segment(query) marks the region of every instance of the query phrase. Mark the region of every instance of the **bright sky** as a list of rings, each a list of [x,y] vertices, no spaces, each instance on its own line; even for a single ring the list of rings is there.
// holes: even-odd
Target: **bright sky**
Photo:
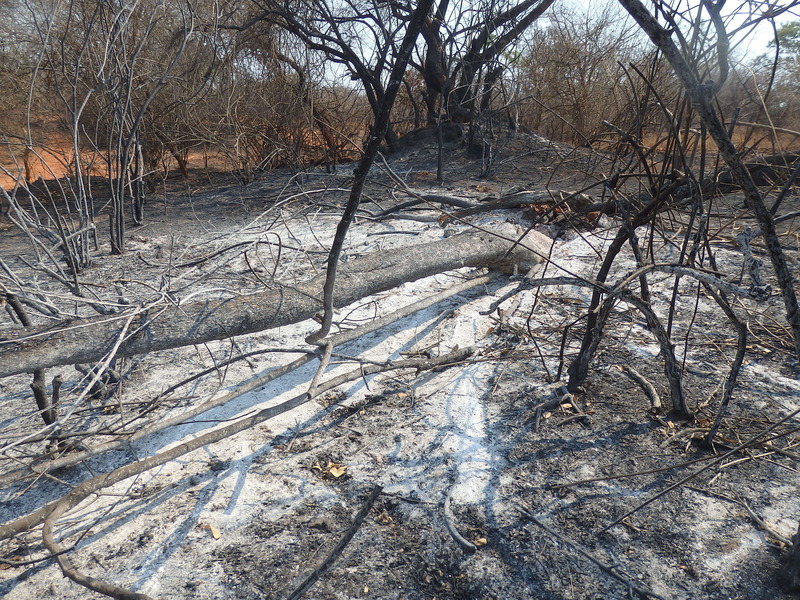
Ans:
[[[774,34],[772,28],[769,23],[763,23],[746,35],[748,39],[738,47],[744,52],[752,56],[756,56],[767,51]],[[571,5],[584,11],[592,10],[605,5],[607,1],[617,4],[614,0],[599,1],[595,0],[563,0],[567,6]],[[776,22],[778,27],[787,21],[800,20],[800,5],[798,7],[777,18]],[[774,6],[785,6],[794,4],[797,0],[774,0],[768,3]],[[731,8],[737,8],[741,6],[743,1],[728,3]],[[696,5],[699,1],[691,0],[691,5]],[[762,3],[766,5],[767,1]]]

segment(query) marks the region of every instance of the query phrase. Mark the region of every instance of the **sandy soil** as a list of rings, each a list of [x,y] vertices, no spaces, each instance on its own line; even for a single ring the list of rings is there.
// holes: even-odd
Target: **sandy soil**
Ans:
[[[501,275],[491,281],[338,348],[324,379],[364,364],[475,347],[474,358],[441,370],[392,372],[358,379],[284,415],[95,494],[58,521],[56,533],[78,570],[158,599],[287,598],[334,549],[376,485],[383,489],[348,545],[303,597],[326,599],[618,599],[648,596],[675,599],[789,599],[776,585],[781,556],[800,519],[798,419],[776,422],[800,407],[800,388],[777,294],[765,302],[735,300],[735,308],[752,330],[744,366],[714,449],[699,445],[719,407],[720,390],[736,348],[736,334],[712,299],[687,278],[681,279],[672,335],[694,419],[688,423],[654,415],[642,390],[621,368],[632,365],[670,402],[658,346],[640,314],[622,302],[616,308],[584,389],[570,398],[560,388],[562,343],[567,361],[577,352],[589,290],[568,285],[523,290],[496,307],[492,303],[517,287],[519,281]],[[335,174],[274,172],[245,187],[232,182],[171,182],[149,206],[147,225],[131,232],[129,254],[114,258],[102,246],[94,266],[81,276],[103,297],[133,303],[221,297],[304,280],[321,270],[348,187],[348,167]],[[125,380],[108,399],[79,398],[85,382],[73,368],[51,369],[65,378],[61,427],[87,448],[193,407],[292,360],[316,324],[311,321],[254,335],[117,362]],[[481,199],[514,189],[573,189],[603,167],[589,154],[521,135],[505,144],[488,177],[479,177],[485,166],[457,144],[448,147],[444,186],[435,184],[436,150],[424,143],[391,160],[391,167],[417,190]],[[189,421],[45,477],[17,479],[3,487],[0,522],[10,521],[49,502],[90,477],[149,456],[306,390],[318,363],[313,362]],[[0,595],[13,600],[98,597],[63,577],[42,546],[40,528],[0,544]],[[395,220],[376,220],[362,212],[348,239],[346,257],[437,239],[476,224],[508,220],[524,226],[532,216],[524,210],[497,211],[442,229],[437,208],[423,207]],[[25,376],[0,381],[0,476],[48,451],[48,441],[32,439],[42,429]],[[535,275],[592,277],[619,223],[605,216],[595,228],[540,227],[553,238],[550,262]],[[420,280],[337,311],[340,328],[352,328],[477,274],[464,269]],[[718,200],[711,225],[718,268],[730,282],[741,277],[742,257],[731,237],[750,221],[735,196]],[[665,215],[658,231],[639,230],[660,262],[677,259],[685,215],[679,209]],[[7,263],[48,294],[56,289],[47,277],[25,271],[22,235],[3,231],[2,254]],[[406,198],[393,197],[377,170],[362,207],[373,214]],[[665,320],[675,279],[666,274],[651,276],[651,305]],[[273,350],[235,362],[163,396],[163,390],[238,353]],[[773,424],[776,438],[724,457],[727,451]],[[609,279],[617,282],[636,265],[626,250]],[[16,336],[20,329],[6,318],[0,322],[0,338]],[[64,298],[61,307],[82,314],[91,310]],[[627,511],[654,500],[614,526]],[[786,241],[794,265],[799,250]]]

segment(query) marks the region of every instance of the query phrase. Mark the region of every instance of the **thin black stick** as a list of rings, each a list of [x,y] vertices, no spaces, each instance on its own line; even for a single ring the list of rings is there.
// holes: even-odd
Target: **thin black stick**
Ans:
[[[617,573],[615,567],[607,565],[596,558],[584,548],[580,545],[547,526],[530,512],[521,506],[517,505],[525,517],[548,533],[573,549],[587,559],[596,565],[604,572],[620,582],[630,590],[635,592],[645,598],[654,598],[658,600],[665,600],[663,596],[659,595],[648,589],[637,586],[631,579]]]
[[[303,581],[287,598],[287,600],[298,600],[320,577],[332,565],[352,539],[362,524],[378,497],[382,491],[382,486],[376,485],[370,493],[365,502],[355,517],[351,525],[330,553]]]
[[[721,403],[713,424],[704,441],[705,445],[710,447],[727,411],[745,355],[748,333],[746,324],[739,319],[723,293],[719,293],[707,284],[704,284],[705,289],[715,300],[722,309],[737,331],[737,350],[724,384]]]
[[[649,499],[641,503],[602,529],[599,533],[604,533],[641,509],[674,490],[681,487],[687,482],[719,463],[726,458],[736,453],[749,446],[779,426],[794,418],[800,413],[800,409],[797,409],[743,443],[720,455],[714,459],[708,464],[669,486]]]

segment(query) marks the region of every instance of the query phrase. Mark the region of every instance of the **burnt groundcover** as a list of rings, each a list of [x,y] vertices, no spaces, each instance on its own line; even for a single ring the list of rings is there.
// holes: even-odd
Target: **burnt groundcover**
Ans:
[[[749,390],[731,416],[716,452],[702,448],[696,429],[649,417],[641,390],[614,366],[638,361],[636,356],[617,349],[601,353],[598,372],[574,402],[582,404],[588,418],[579,420],[567,402],[537,416],[537,397],[527,382],[537,375],[528,360],[510,359],[498,365],[489,401],[495,410],[489,435],[496,450],[496,468],[480,502],[453,507],[453,518],[463,536],[477,545],[477,551],[466,552],[448,535],[442,496],[446,489],[423,500],[419,495],[384,493],[342,556],[307,594],[317,598],[630,598],[633,587],[667,598],[789,598],[776,583],[783,546],[756,520],[760,514],[770,528],[774,505],[792,504],[796,481],[793,461],[755,451],[712,469],[605,532],[609,523],[715,456],[735,437],[758,432],[765,422],[764,408],[796,394],[792,387],[759,385],[758,370],[773,361],[767,356],[744,371],[742,385]],[[230,589],[240,598],[284,598],[325,557],[345,529],[368,491],[367,482],[387,478],[386,471],[372,468],[373,477],[326,483],[334,488],[335,502],[305,505],[271,523],[251,523],[242,534],[247,543],[229,545],[214,552],[214,560],[220,560]],[[357,416],[359,429],[371,431],[378,447],[414,437],[414,428],[397,421],[397,411],[405,409],[409,422],[426,409],[408,409],[393,394],[394,403],[368,402],[346,416]],[[294,450],[311,452],[324,444],[325,454],[310,461],[348,460],[366,440],[339,434],[331,444],[329,431],[302,436]],[[711,394],[718,382],[712,372],[688,377],[687,387]],[[791,519],[784,516],[776,525],[785,529]],[[550,529],[546,530],[530,520],[531,514]],[[424,462],[420,455],[409,460]],[[570,485],[588,479],[601,480]]]
[[[774,430],[775,438],[719,458],[793,410],[797,403],[796,363],[790,358],[778,304],[736,306],[750,316],[751,337],[730,408],[711,449],[701,443],[719,409],[720,388],[736,349],[736,337],[719,312],[698,309],[702,294],[682,296],[673,330],[693,420],[684,422],[653,414],[641,386],[623,372],[633,365],[669,403],[662,361],[641,316],[624,306],[615,311],[583,387],[568,397],[553,387],[561,359],[569,360],[579,342],[579,328],[562,329],[582,316],[587,298],[560,287],[535,296],[526,290],[516,309],[491,307],[495,297],[463,296],[383,335],[386,343],[411,331],[411,340],[390,349],[399,354],[437,354],[467,341],[480,346],[473,362],[432,373],[405,373],[379,378],[314,402],[311,412],[207,448],[99,501],[90,519],[66,520],[66,537],[80,543],[71,553],[80,569],[163,598],[287,598],[338,545],[376,484],[384,488],[349,542],[303,598],[469,598],[618,599],[638,597],[789,600],[777,585],[777,571],[800,514],[797,484],[796,420]],[[100,262],[95,268],[105,279],[131,273],[134,263],[190,262],[212,255],[216,248],[202,244],[204,235],[231,247],[271,196],[284,190],[276,173],[274,178],[246,188],[207,189],[175,205],[154,206],[154,225],[133,234],[137,255]],[[126,406],[147,406],[165,415],[190,405],[215,385],[205,382],[160,405],[151,401],[165,385],[185,376],[183,364],[199,369],[232,352],[226,343],[142,357],[117,398],[83,408],[88,423],[115,419]],[[448,155],[447,194],[468,197],[499,196],[515,186],[534,189],[553,176],[554,158],[572,152],[531,139],[512,160],[498,165],[493,179],[471,179],[476,167],[455,150]],[[329,187],[321,201],[297,200],[282,217],[291,224],[289,238],[319,265],[326,244],[311,245],[334,224],[346,176],[310,173],[301,186]],[[43,597],[84,598],[89,593],[63,578],[52,562],[0,570],[0,592],[18,600]],[[559,261],[568,256],[574,268],[593,269],[608,232],[577,230],[564,221],[547,225]],[[425,220],[398,220],[380,230],[354,230],[354,255],[385,241],[439,234],[436,211],[406,213]],[[250,260],[220,256],[192,276],[206,283],[257,290],[272,264],[255,271]],[[390,164],[421,189],[443,191],[433,182],[436,148],[422,148],[400,157]],[[33,486],[38,501],[55,498],[64,482],[75,484],[91,474],[75,466]],[[235,340],[236,352],[300,343],[308,328],[289,338],[287,331]],[[152,451],[142,444],[88,464],[100,472]],[[245,381],[266,366],[253,361],[215,372],[218,382]],[[7,407],[30,403],[26,379],[18,378],[2,387]],[[742,265],[728,231],[719,234],[719,254],[728,273]],[[35,534],[9,547],[25,558],[43,554]],[[374,212],[390,207],[383,181],[368,190]],[[562,181],[571,187],[585,174],[561,165]],[[513,210],[479,217],[530,223]],[[384,360],[371,343],[358,349],[368,362]],[[252,407],[245,402],[234,411],[209,416],[222,422]],[[662,306],[672,290],[662,285],[651,290]],[[184,222],[191,240],[175,238],[176,222]],[[368,319],[389,296],[366,303]],[[115,507],[105,523],[97,524],[105,506]],[[619,223],[603,216],[612,235]],[[203,419],[181,434],[190,437]],[[313,219],[328,210],[328,221]],[[732,222],[730,210],[719,221]]]
[[[526,375],[533,375],[529,361],[510,360],[498,369],[491,400],[497,411],[489,434],[497,450],[497,468],[481,502],[453,507],[453,517],[462,535],[479,548],[467,553],[448,535],[442,497],[424,500],[415,495],[384,493],[342,556],[308,593],[311,598],[565,598],[628,599],[634,586],[664,598],[788,599],[776,582],[783,546],[755,519],[775,520],[774,504],[791,503],[797,479],[790,460],[748,453],[705,473],[605,532],[608,524],[717,454],[701,447],[695,430],[650,418],[640,388],[612,366],[636,361],[636,357],[614,349],[599,356],[600,368],[575,403],[582,402],[589,419],[577,420],[571,408],[562,405],[537,419]],[[336,484],[334,503],[307,504],[273,522],[249,524],[242,533],[248,543],[228,545],[214,552],[226,575],[226,584],[241,598],[285,598],[335,544],[368,492],[367,481],[352,479]],[[729,420],[717,453],[734,437],[756,432],[764,425],[764,411],[752,409],[796,393],[778,384],[765,389],[745,368],[742,385],[753,388]],[[395,418],[398,407],[372,402],[358,410],[359,428],[366,428],[386,444],[415,435]],[[339,435],[334,443],[320,432],[305,437],[297,448],[311,451],[325,443],[325,459],[347,460],[355,448],[347,435]],[[711,373],[688,378],[687,387],[711,393],[717,382]],[[531,521],[530,514],[545,524],[550,532]],[[560,487],[587,479],[605,480]],[[781,518],[784,531],[791,519]]]
[[[758,433],[769,421],[763,410],[752,407],[771,403],[779,409],[782,399],[796,395],[793,387],[781,389],[780,384],[742,394],[739,410],[732,416],[718,446],[712,451],[702,447],[702,438],[694,427],[678,427],[646,417],[647,401],[638,387],[614,368],[617,364],[635,364],[636,357],[618,349],[604,353],[581,398],[591,415],[590,426],[568,421],[571,411],[551,415],[536,433],[531,425],[515,427],[516,417],[504,429],[514,441],[509,446],[509,482],[504,495],[512,496],[560,534],[582,546],[605,565],[616,568],[632,580],[667,598],[789,598],[778,587],[777,573],[784,546],[758,522],[758,515],[780,519],[784,534],[790,530],[792,515],[772,510],[780,504],[796,507],[794,461],[765,457],[758,451],[740,456],[707,471],[608,529],[608,525],[669,487],[751,433]],[[687,377],[687,389],[711,392],[717,384],[715,375]],[[591,590],[605,574],[591,564],[583,569],[581,589]],[[580,561],[573,548],[563,548],[564,552],[549,556],[550,561]],[[626,597],[627,591],[618,589],[606,597]],[[747,390],[749,382],[746,374],[742,384]],[[796,436],[791,426],[783,432]]]
[[[404,501],[389,497],[380,499],[375,505],[373,513],[332,569],[320,579],[308,593],[308,597],[395,598],[428,598],[433,597],[470,598],[480,594],[480,582],[469,576],[462,554],[450,545],[443,530],[433,531],[430,526],[436,521],[434,511],[422,509],[412,502],[413,508],[403,507]],[[345,507],[325,508],[312,505],[268,525],[254,524],[246,528],[245,537],[251,541],[246,546],[232,545],[215,552],[215,559],[222,561],[227,583],[239,598],[286,598],[304,577],[311,566],[320,561],[349,523],[351,512]],[[353,501],[365,495],[354,493]]]

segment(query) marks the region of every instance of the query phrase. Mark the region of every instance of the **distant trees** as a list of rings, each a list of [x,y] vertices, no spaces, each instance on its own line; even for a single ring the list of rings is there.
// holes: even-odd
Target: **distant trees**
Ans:
[[[9,0],[0,6],[5,34],[0,41],[0,82],[5,84],[0,129],[8,155],[2,163],[8,177],[22,185],[35,179],[34,170],[59,183],[56,196],[39,198],[29,190],[32,206],[25,208],[17,203],[12,215],[21,227],[34,227],[45,240],[61,247],[69,269],[77,273],[91,263],[90,246],[96,239],[92,179],[99,176],[107,182],[110,198],[109,240],[112,253],[124,252],[126,220],[141,224],[146,191],[155,182],[166,157],[186,176],[189,153],[213,149],[247,182],[256,168],[303,161],[309,154],[305,149],[314,144],[307,134],[316,124],[324,131],[326,143],[334,149],[342,145],[340,136],[351,140],[353,132],[336,114],[336,135],[325,123],[324,107],[331,102],[317,93],[321,88],[305,48],[283,49],[285,32],[265,23],[241,30],[240,4],[80,0],[58,3],[45,0]]]
[[[141,223],[146,194],[171,165],[187,176],[190,157],[214,155],[247,183],[258,169],[317,160],[333,165],[344,157],[357,158],[386,95],[389,73],[415,4],[397,0],[225,0],[217,2],[102,0],[3,0],[0,4],[0,84],[0,132],[13,158],[2,163],[19,182],[34,180],[38,154],[59,157],[61,164],[45,177],[67,175],[55,199],[43,199],[39,211],[14,213],[62,249],[69,268],[79,271],[91,262],[90,249],[96,238],[92,179],[101,176],[109,185],[111,214],[108,238],[112,252],[124,252],[126,222]],[[484,122],[501,114],[544,135],[578,145],[609,135],[604,120],[642,137],[663,135],[668,125],[652,94],[678,108],[682,92],[666,63],[644,41],[642,33],[612,4],[596,6],[586,16],[571,12],[549,0],[438,0],[427,13],[384,138],[389,149],[396,147],[398,136],[417,126],[455,120],[480,138]],[[751,73],[739,68],[716,98],[742,109],[740,119],[756,120],[766,111],[775,125],[795,130],[800,25],[792,21],[777,29],[777,62],[762,58]],[[699,50],[715,32],[709,20],[684,43]],[[659,19],[672,14],[666,4]],[[709,61],[703,49],[696,60]]]
[[[57,232],[70,269],[76,273],[90,264],[90,238],[94,231],[94,206],[90,179],[98,173],[107,177],[111,194],[110,241],[112,253],[124,252],[125,212],[130,205],[132,221],[139,223],[143,217],[146,144],[143,126],[147,112],[160,91],[172,80],[195,31],[195,15],[183,5],[148,4],[120,1],[73,0],[65,4],[34,0],[20,0],[12,6],[16,17],[10,40],[18,40],[24,49],[17,56],[24,66],[23,89],[28,96],[21,112],[21,133],[9,147],[12,152],[23,145],[27,179],[31,179],[28,153],[51,147],[50,156],[61,156],[63,170],[69,177],[61,182],[59,194],[44,203],[33,197],[47,215],[44,219],[38,211],[25,211],[17,205],[17,218],[32,221],[45,237],[48,229]],[[54,171],[48,175],[62,175]]]
[[[6,0],[2,0],[0,4],[0,87],[3,91],[0,97],[0,139],[6,146],[12,142],[18,151],[23,147],[26,99],[28,71],[24,56],[16,44],[14,12],[12,3]]]
[[[535,26],[520,49],[514,72],[517,78],[518,95],[523,99],[520,114],[520,123],[550,138],[581,145],[587,144],[591,138],[605,131],[602,120],[618,123],[637,109],[632,104],[632,92],[624,74],[627,63],[644,61],[649,50],[644,46],[638,30],[615,3],[598,4],[591,13],[579,14],[561,7],[554,7],[543,21]]]
[[[92,179],[99,176],[108,182],[110,198],[109,244],[113,253],[124,252],[126,221],[142,223],[146,195],[169,160],[186,176],[190,154],[214,152],[246,183],[257,169],[318,159],[334,165],[344,152],[357,151],[368,130],[367,114],[374,120],[382,108],[392,65],[415,5],[398,0],[228,0],[216,3],[163,2],[120,0],[5,0],[1,6],[4,32],[0,46],[0,80],[4,85],[1,130],[12,158],[4,162],[9,176],[24,184],[44,168],[45,179],[60,179],[59,192],[52,200],[33,198],[38,210],[14,209],[20,226],[31,226],[61,249],[69,269],[76,273],[91,263],[91,245],[97,243]],[[442,0],[431,7],[410,59],[411,71],[401,79],[403,112],[393,112],[384,139],[392,150],[399,134],[416,125],[451,120],[469,124],[491,108],[513,47],[554,0],[497,1]]]
[[[774,54],[769,53],[759,59],[757,65],[762,73],[762,78],[771,77],[766,83],[772,84],[769,95],[766,100],[768,111],[774,122],[781,127],[800,130],[800,21],[791,21],[785,23],[776,30],[774,40],[769,44],[774,50]]]

